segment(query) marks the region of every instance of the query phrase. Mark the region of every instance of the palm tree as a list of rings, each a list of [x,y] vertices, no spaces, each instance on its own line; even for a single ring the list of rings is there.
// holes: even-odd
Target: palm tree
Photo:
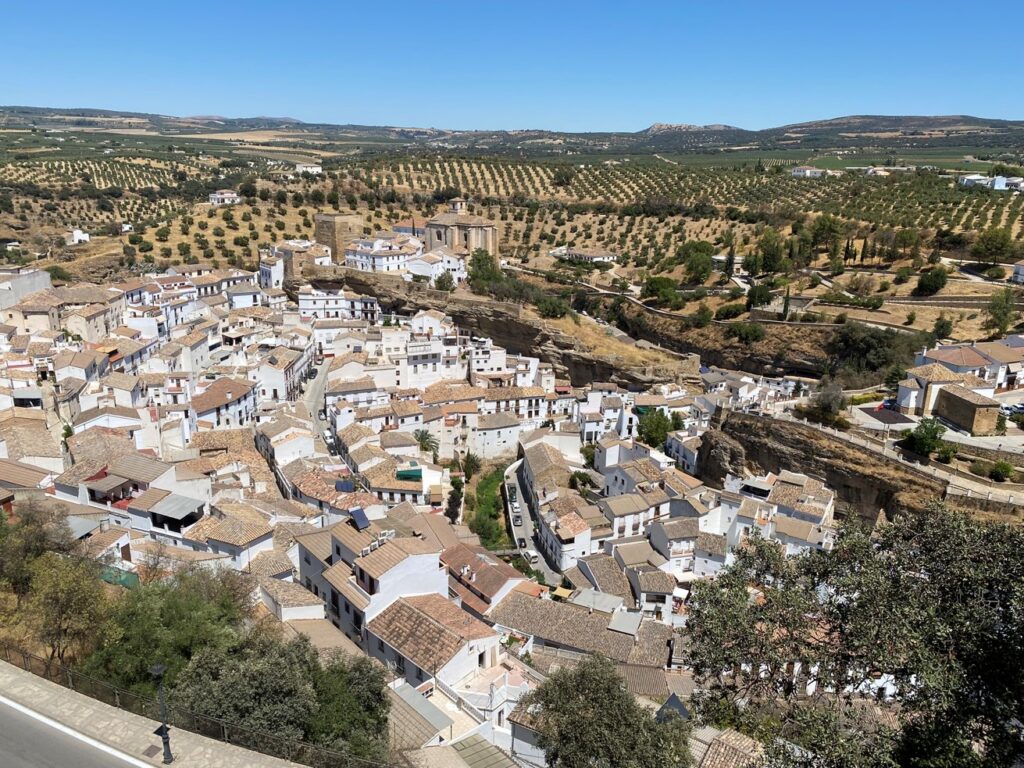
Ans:
[[[433,454],[439,449],[438,440],[427,429],[419,429],[414,431],[413,436],[417,442],[421,451],[427,453]]]
[[[481,463],[479,457],[468,451],[461,457],[460,463],[461,468],[467,482],[471,479],[471,477],[479,471],[481,467]]]

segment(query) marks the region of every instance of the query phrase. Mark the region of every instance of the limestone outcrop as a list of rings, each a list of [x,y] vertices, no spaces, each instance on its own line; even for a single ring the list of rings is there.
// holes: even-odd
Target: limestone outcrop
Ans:
[[[449,294],[395,277],[338,268],[309,268],[304,275],[305,280],[317,288],[336,289],[340,287],[376,297],[385,310],[403,313],[437,309],[452,317],[458,326],[476,335],[489,338],[512,353],[535,356],[553,365],[557,377],[570,379],[574,385],[580,386],[595,381],[610,381],[627,388],[643,388],[669,381],[697,381],[696,366],[666,355],[665,364],[639,367],[623,366],[613,358],[586,348],[576,338],[546,326],[519,305],[478,296]],[[284,289],[294,298],[299,283],[287,283]]]

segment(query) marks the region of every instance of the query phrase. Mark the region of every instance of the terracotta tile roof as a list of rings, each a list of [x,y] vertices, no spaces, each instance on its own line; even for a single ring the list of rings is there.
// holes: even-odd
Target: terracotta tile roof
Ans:
[[[927,359],[959,367],[979,368],[989,365],[989,360],[970,346],[959,346],[955,347],[937,348],[927,352],[925,356]]]
[[[284,551],[277,548],[261,552],[251,559],[246,569],[247,572],[257,576],[276,577],[286,574],[291,574],[294,568],[293,564]]]
[[[440,550],[431,543],[412,538],[397,538],[385,542],[367,555],[356,558],[356,564],[371,577],[377,579],[410,556],[426,554],[439,554]]]
[[[368,623],[367,629],[428,673],[435,673],[447,664],[468,641],[496,636],[494,630],[444,597],[436,594],[401,598]]]
[[[256,385],[252,382],[222,377],[210,384],[201,394],[195,395],[192,399],[192,405],[196,413],[205,413],[239,400],[248,395]]]
[[[537,598],[516,589],[491,610],[489,618],[496,623],[568,648],[591,653],[599,653],[615,661],[663,668],[669,660],[668,640],[674,635],[670,627],[654,620],[643,620],[635,636],[609,629],[609,616],[570,604]]]
[[[759,764],[764,749],[759,742],[732,729],[725,731],[712,742],[701,763],[701,768],[751,768]]]
[[[525,580],[525,576],[506,562],[496,557],[483,547],[460,543],[441,552],[441,560],[448,568],[453,578],[465,584],[471,591],[479,594],[488,602],[512,581],[517,582]]]
[[[300,584],[276,579],[264,575],[259,581],[260,586],[276,604],[287,607],[300,607],[322,605],[322,600]]]

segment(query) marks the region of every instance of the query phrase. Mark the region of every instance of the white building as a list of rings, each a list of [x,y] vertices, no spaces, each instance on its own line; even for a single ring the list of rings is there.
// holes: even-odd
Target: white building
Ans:
[[[240,196],[233,190],[226,189],[222,189],[209,194],[209,204],[215,206],[231,205],[238,204],[241,200]]]
[[[300,316],[305,320],[333,318],[366,320],[376,322],[380,313],[379,305],[375,297],[365,296],[341,289],[327,290],[314,288],[308,284],[299,289],[298,298],[298,308]]]
[[[442,246],[426,253],[417,254],[409,257],[406,263],[407,272],[402,276],[409,281],[418,277],[433,285],[442,274],[448,273],[452,278],[455,285],[462,284],[468,277],[465,259],[454,254],[447,248]]]

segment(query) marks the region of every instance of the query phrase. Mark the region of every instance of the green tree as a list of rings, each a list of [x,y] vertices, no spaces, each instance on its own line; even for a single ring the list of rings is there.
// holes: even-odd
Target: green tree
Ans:
[[[555,170],[552,176],[552,183],[558,187],[568,187],[572,182],[575,176],[575,172],[571,167],[561,166]]]
[[[544,750],[547,765],[551,768],[597,768],[603,766],[621,766],[625,768],[686,768],[692,764],[688,744],[689,728],[687,723],[673,716],[660,723],[626,691],[624,684],[611,663],[601,657],[587,656],[577,666],[555,670],[540,686],[523,698],[520,707],[529,712],[539,736],[538,744]]]
[[[483,249],[477,249],[470,255],[469,274],[469,282],[474,289],[485,288],[487,283],[500,282],[504,276],[495,258],[487,251]]]
[[[947,429],[935,418],[922,418],[912,431],[907,431],[903,438],[903,443],[906,448],[922,456],[927,456],[938,449],[942,443],[942,436]]]
[[[449,271],[444,271],[434,280],[434,287],[438,290],[448,292],[453,291],[456,287],[454,279]]]
[[[34,500],[15,505],[16,522],[9,523],[5,514],[0,516],[0,581],[4,582],[15,595],[19,607],[30,592],[34,575],[33,567],[36,560],[48,552],[66,553],[74,550],[75,542],[66,521],[66,517],[59,508],[44,505]]]
[[[584,444],[584,445],[579,449],[584,459],[584,465],[589,468],[594,468],[594,462],[596,451],[596,447],[592,444]]]
[[[941,265],[930,269],[925,272],[919,277],[917,285],[914,290],[914,294],[920,296],[933,296],[946,286],[948,279],[948,275],[945,269]]]
[[[933,334],[938,339],[945,339],[951,337],[953,330],[953,322],[943,314],[941,314],[936,320],[933,327]]]
[[[390,709],[390,700],[386,692],[386,678],[384,668],[365,657],[338,656],[314,675],[317,706],[308,727],[308,736],[314,743],[364,759],[384,762],[388,756],[388,713]]]
[[[687,279],[694,283],[704,283],[710,276],[713,269],[713,257],[715,253],[715,246],[711,242],[699,240],[688,240],[677,250],[677,257],[686,267]]]
[[[701,302],[692,317],[692,320],[694,327],[701,328],[708,326],[714,318],[714,314],[705,302]]]
[[[757,246],[761,259],[763,272],[774,273],[780,270],[785,253],[783,239],[777,230],[771,227],[767,227],[760,236]]]
[[[417,442],[420,450],[425,453],[432,454],[438,450],[439,444],[437,438],[431,434],[427,429],[418,429],[413,432],[413,437]]]
[[[283,643],[264,631],[255,630],[233,644],[222,646],[210,646],[199,650],[177,677],[170,696],[172,704],[200,715],[221,719],[250,730],[255,734],[295,740],[304,739],[307,725],[312,721],[317,708],[317,697],[313,681],[319,670],[316,651],[304,636]]]
[[[769,287],[765,284],[758,284],[751,287],[747,294],[746,305],[748,311],[753,308],[764,305],[769,304],[773,298]]]
[[[252,607],[252,584],[248,578],[235,571],[213,573],[199,569],[180,573],[168,580],[145,585],[129,592],[113,606],[102,644],[83,664],[83,671],[121,687],[149,695],[155,690],[148,670],[156,661],[167,665],[166,681],[172,686],[177,675],[200,650],[231,648],[238,640],[244,620],[249,617]]]
[[[745,344],[750,344],[764,339],[766,333],[763,325],[756,322],[736,322],[727,326],[726,331],[726,336],[730,338],[734,338]]]
[[[671,419],[659,409],[652,409],[641,415],[637,427],[640,440],[653,448],[660,450],[664,447],[668,434],[672,428]]]
[[[986,230],[979,235],[971,248],[971,253],[978,261],[996,264],[1003,261],[1007,261],[1013,254],[1013,239],[1009,229],[996,227]]]
[[[460,466],[467,482],[481,469],[481,461],[477,455],[468,451],[460,457]]]
[[[811,243],[812,247],[823,247],[831,249],[837,245],[843,231],[842,223],[836,218],[829,214],[825,214],[818,217],[814,222],[811,228]]]
[[[702,252],[693,252],[688,255],[686,261],[686,270],[687,278],[691,283],[702,284],[707,281],[711,274],[713,269],[713,255]]]
[[[55,659],[63,664],[71,650],[84,650],[95,638],[102,625],[106,609],[106,601],[96,561],[48,553],[34,560],[32,567],[33,574],[32,589],[26,608],[27,619],[37,640],[48,648],[50,661]]]
[[[906,378],[906,371],[901,365],[892,365],[886,373],[884,383],[887,390],[894,394],[898,389],[899,382]]]
[[[1015,305],[1015,295],[1012,288],[1008,287],[993,293],[986,310],[986,327],[997,331],[999,335],[1005,335],[1009,329],[1016,321],[1018,314]]]
[[[1024,647],[1024,595],[1014,586],[1024,580],[1024,531],[1015,526],[974,521],[964,514],[935,504],[920,512],[904,512],[870,531],[852,521],[843,527],[833,549],[785,559],[773,544],[762,544],[756,535],[735,553],[735,561],[712,582],[694,583],[685,645],[698,687],[697,710],[713,721],[729,723],[770,740],[779,734],[823,759],[782,764],[825,766],[1010,766],[1024,754],[1019,723],[1007,721],[1008,714],[1024,708],[1024,669],[1019,660]],[[896,700],[877,702],[884,717],[868,724],[855,718],[843,722],[844,690],[874,681],[882,674],[891,678]],[[849,743],[863,742],[862,754],[876,756],[876,762],[827,761],[845,730]],[[832,725],[808,722],[805,707],[829,711]],[[886,716],[896,722],[896,730],[879,726]],[[802,670],[799,679],[790,665],[799,659]],[[807,694],[806,682],[816,683],[813,693]]]

